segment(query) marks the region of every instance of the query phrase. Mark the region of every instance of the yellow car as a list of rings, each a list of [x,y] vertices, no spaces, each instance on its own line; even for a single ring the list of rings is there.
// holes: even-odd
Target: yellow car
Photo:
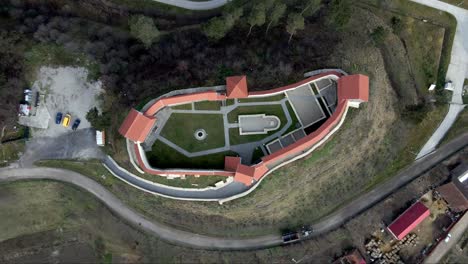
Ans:
[[[71,115],[70,114],[66,114],[62,121],[62,124],[64,127],[68,127],[70,123],[71,119]]]

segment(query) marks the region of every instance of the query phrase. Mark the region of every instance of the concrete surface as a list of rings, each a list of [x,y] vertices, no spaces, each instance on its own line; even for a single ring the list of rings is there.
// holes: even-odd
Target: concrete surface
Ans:
[[[38,79],[33,85],[32,90],[45,94],[45,104],[51,117],[47,129],[36,129],[32,130],[32,137],[53,137],[62,135],[70,132],[72,124],[76,118],[80,118],[81,122],[79,128],[91,128],[90,123],[85,119],[86,114],[91,108],[95,106],[99,107],[97,96],[102,92],[101,81],[91,82],[87,80],[88,73],[86,69],[81,67],[61,67],[57,68],[45,67],[41,67],[38,74]],[[57,112],[62,112],[64,117],[68,113],[73,117],[68,128],[55,124],[55,117]]]
[[[456,31],[452,48],[451,58],[446,77],[446,80],[450,80],[453,82],[454,88],[449,110],[445,118],[431,137],[423,147],[415,159],[419,159],[432,152],[443,138],[455,121],[458,115],[463,109],[462,91],[464,79],[468,77],[468,10],[443,2],[435,0],[411,0],[411,1],[447,12],[453,15],[457,21]]]
[[[439,263],[446,254],[454,247],[464,234],[468,227],[468,213],[465,213],[464,215],[452,228],[449,232],[451,235],[450,241],[446,242],[443,239],[425,260],[424,263]]]

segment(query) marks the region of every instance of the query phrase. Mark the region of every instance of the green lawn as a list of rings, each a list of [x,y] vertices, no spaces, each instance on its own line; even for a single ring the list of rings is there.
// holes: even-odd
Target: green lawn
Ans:
[[[190,152],[194,152],[216,148],[225,146],[224,135],[223,118],[221,114],[204,114],[182,113],[173,113],[165,125],[161,133],[162,136],[184,149]],[[197,129],[203,129],[206,131],[207,135],[206,139],[200,141],[195,138],[194,134]]]
[[[238,154],[230,151],[213,154],[191,158],[187,157],[158,140],[154,144],[151,151],[146,153],[149,163],[153,166],[159,168],[182,168],[205,169],[224,169],[224,156],[236,156]]]
[[[0,167],[2,167],[6,166],[11,162],[16,161],[20,158],[19,153],[24,151],[24,147],[25,145],[24,140],[17,140],[11,142],[0,144]]]
[[[186,104],[179,105],[173,106],[171,106],[172,109],[177,110],[192,110],[192,104],[190,103]]]
[[[256,98],[252,98],[238,99],[239,104],[240,103],[253,102],[268,102],[279,101],[286,97],[284,93],[276,95],[265,97]]]
[[[194,102],[195,110],[220,110],[221,106],[221,101],[201,101],[199,102]]]

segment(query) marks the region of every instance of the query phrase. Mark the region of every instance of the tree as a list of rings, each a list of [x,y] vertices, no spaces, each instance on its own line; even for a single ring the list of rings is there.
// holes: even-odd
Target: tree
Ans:
[[[251,33],[251,31],[254,26],[261,26],[265,23],[266,19],[266,7],[264,3],[260,2],[253,7],[247,19],[247,22],[250,26],[249,31],[247,35],[248,37]]]
[[[207,37],[211,39],[216,41],[224,37],[232,28],[235,24],[238,19],[242,16],[243,12],[243,8],[236,8],[231,10],[230,10],[223,13],[223,17],[217,17],[213,18],[207,23],[202,26],[202,30]]]
[[[146,48],[149,48],[154,41],[160,36],[160,32],[155,25],[152,19],[148,17],[141,15],[130,16],[129,22],[130,32],[134,37],[138,39],[144,44]]]
[[[274,5],[270,11],[269,9],[269,22],[267,26],[266,33],[267,34],[269,29],[271,25],[273,25],[277,24],[280,19],[284,16],[286,10],[286,6],[284,3],[280,3],[275,5]]]
[[[381,26],[376,27],[370,35],[370,36],[376,45],[379,45],[383,43],[387,35],[387,31]]]
[[[400,33],[403,28],[403,24],[400,18],[393,16],[391,20],[391,27],[392,25],[393,32],[397,34]]]
[[[304,29],[304,17],[299,13],[292,13],[288,15],[286,30],[290,35],[288,42],[288,43],[291,41],[292,37],[297,31],[297,30],[301,30]]]
[[[335,28],[339,30],[346,26],[351,16],[351,7],[349,1],[350,0],[332,0],[330,3],[329,10],[330,8],[329,15],[329,24],[332,24]]]
[[[103,130],[111,126],[111,122],[110,118],[109,113],[107,113],[99,114],[99,110],[95,107],[91,109],[90,109],[86,115],[86,119],[90,122],[93,127],[99,130]]]
[[[308,0],[307,2],[306,0],[303,10],[301,11],[301,15],[305,16],[305,17],[314,15],[320,8],[321,4],[321,0]]]

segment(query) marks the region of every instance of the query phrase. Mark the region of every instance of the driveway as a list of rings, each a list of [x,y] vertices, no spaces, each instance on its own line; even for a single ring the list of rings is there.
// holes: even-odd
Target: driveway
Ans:
[[[433,151],[443,138],[455,121],[459,113],[463,110],[464,106],[463,105],[462,94],[464,79],[468,77],[468,10],[435,0],[411,0],[411,1],[450,13],[457,19],[457,26],[452,49],[450,64],[447,72],[446,79],[453,81],[454,89],[449,110],[445,118],[418,154],[416,159],[423,157]]]

